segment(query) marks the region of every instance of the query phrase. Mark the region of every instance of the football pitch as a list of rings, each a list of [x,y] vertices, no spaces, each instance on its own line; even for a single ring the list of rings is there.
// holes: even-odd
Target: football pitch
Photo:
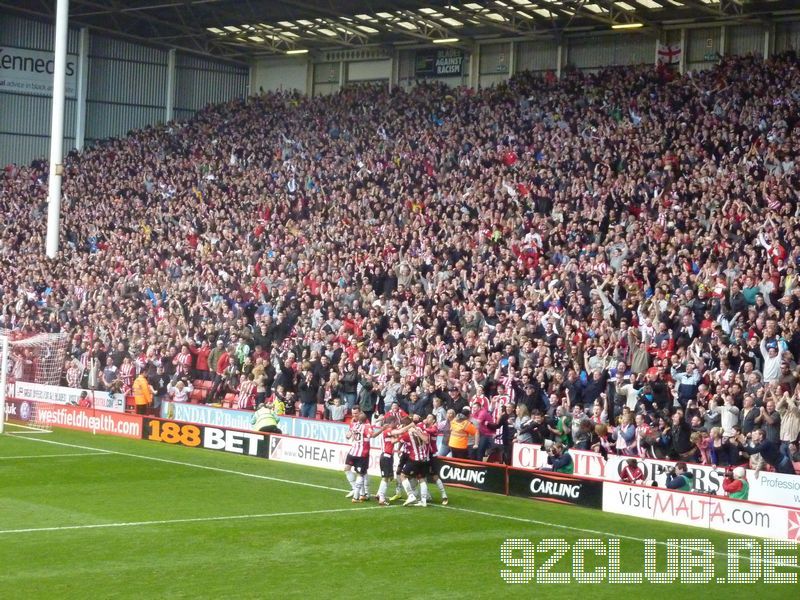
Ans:
[[[798,598],[798,584],[765,584],[762,577],[752,584],[717,583],[729,573],[725,549],[731,536],[707,530],[600,513],[594,510],[449,488],[450,506],[441,507],[434,487],[434,503],[426,508],[353,504],[345,498],[346,482],[342,473],[229,454],[61,430],[37,434],[10,426],[10,434],[0,436],[0,598],[515,598],[619,598],[621,594],[654,598]],[[713,574],[709,583],[642,584],[578,583],[575,577],[575,543],[580,539],[619,539],[621,572],[643,573],[646,538],[657,540],[656,567],[667,572],[667,539],[708,539],[715,548]],[[500,558],[508,539],[530,540],[529,564],[521,566],[521,549]],[[609,556],[587,551],[585,572],[609,566]],[[546,538],[564,539],[551,547],[570,546],[570,550],[550,567],[558,551],[538,552]],[[680,551],[679,573],[687,572],[689,559]],[[567,583],[542,583],[548,577],[566,577]],[[528,583],[508,584],[514,572]],[[797,568],[779,567],[779,573],[799,573]],[[741,571],[751,567],[749,559],[740,561]],[[369,490],[374,494],[378,483],[373,477]]]

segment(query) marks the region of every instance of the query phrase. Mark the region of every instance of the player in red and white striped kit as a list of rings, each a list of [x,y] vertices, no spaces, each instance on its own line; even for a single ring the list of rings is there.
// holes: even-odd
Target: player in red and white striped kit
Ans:
[[[400,442],[404,443],[410,459],[404,466],[400,478],[404,489],[408,497],[403,506],[413,505],[423,507],[427,506],[427,499],[428,492],[426,478],[430,470],[430,450],[428,434],[408,419],[404,419],[402,428],[393,432]],[[419,501],[412,488],[410,478],[414,477],[419,485],[420,497]]]
[[[352,487],[352,492],[348,493],[347,497],[351,497],[353,503],[362,502],[367,499],[365,481],[369,464],[370,441],[372,436],[372,429],[365,414],[354,409],[353,416],[347,436],[352,443],[350,450],[346,457],[345,464],[345,471],[348,481]]]
[[[398,420],[392,415],[386,415],[378,423],[380,429],[375,428],[371,437],[381,436],[381,447],[382,451],[379,463],[381,474],[381,481],[377,495],[379,505],[388,507],[389,503],[386,498],[386,493],[388,488],[389,482],[395,478],[394,469],[394,451],[396,439],[391,433],[399,424]]]
[[[427,480],[435,485],[438,489],[441,495],[441,502],[444,506],[448,504],[448,498],[445,487],[438,475],[437,461],[438,445],[438,438],[439,432],[434,415],[429,414],[419,426],[426,432],[429,437],[430,471]],[[432,499],[428,494],[426,501]]]

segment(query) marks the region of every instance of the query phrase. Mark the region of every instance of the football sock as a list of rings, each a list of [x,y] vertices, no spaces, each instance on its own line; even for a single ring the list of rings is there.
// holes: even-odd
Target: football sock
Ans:
[[[427,482],[425,480],[421,480],[419,485],[420,489],[420,498],[424,503],[429,495]]]

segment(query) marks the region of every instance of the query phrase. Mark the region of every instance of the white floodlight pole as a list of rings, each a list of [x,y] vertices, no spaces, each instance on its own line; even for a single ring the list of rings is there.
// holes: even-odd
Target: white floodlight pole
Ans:
[[[0,339],[0,395],[0,434],[4,432],[5,414],[7,375],[9,360],[9,340],[7,336],[1,336]]]
[[[48,194],[48,213],[46,243],[46,253],[49,258],[54,259],[58,252],[60,221],[61,195],[61,188],[63,172],[63,147],[66,71],[69,0],[57,0],[55,33],[54,60],[54,74],[52,100],[50,158],[49,169]]]

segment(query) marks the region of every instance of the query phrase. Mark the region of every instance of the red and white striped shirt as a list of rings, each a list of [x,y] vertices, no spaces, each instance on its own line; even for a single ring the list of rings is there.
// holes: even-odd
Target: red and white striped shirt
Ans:
[[[514,385],[516,382],[516,378],[511,375],[506,375],[502,380],[502,385],[504,390],[508,392],[509,401],[514,401],[515,393],[515,389]]]
[[[143,372],[147,366],[149,360],[146,354],[142,352],[135,360],[135,367],[137,375]]]
[[[424,370],[426,361],[426,353],[422,352],[418,352],[412,359],[412,363],[414,367],[416,376],[421,378],[424,374]]]
[[[371,431],[371,426],[367,423],[355,422],[351,422],[350,427],[351,440],[352,444],[349,453],[352,457],[365,457],[369,456]]]
[[[493,419],[496,423],[500,421],[500,417],[504,414],[506,406],[510,403],[512,399],[509,395],[499,395],[492,398],[491,408],[491,412]]]
[[[131,363],[123,363],[119,370],[119,377],[123,385],[125,393],[131,392],[133,380],[135,376],[135,366]]]
[[[405,443],[406,450],[409,455],[410,460],[420,462],[424,462],[430,460],[430,449],[428,444],[420,440],[416,437],[407,432],[402,435],[400,439]]]
[[[256,393],[256,386],[253,381],[245,380],[240,383],[237,398],[237,405],[239,409],[249,409],[253,407],[254,400]]]
[[[477,394],[471,402],[479,404],[481,409],[490,409],[490,403],[487,397],[481,394]]]
[[[429,456],[435,456],[438,451],[438,435],[439,431],[436,425],[427,426],[421,425],[421,429],[426,432],[429,436],[429,440],[428,444],[429,448]]]
[[[382,446],[384,454],[393,454],[394,450],[395,441],[393,437],[389,435],[388,429],[386,432],[383,432],[381,437],[382,441]]]
[[[82,371],[78,366],[74,365],[68,369],[66,373],[66,377],[67,383],[69,387],[75,388],[79,387]]]
[[[191,353],[187,352],[181,352],[174,358],[173,363],[176,367],[176,373],[180,376],[189,376],[189,371],[192,365],[192,357]]]

